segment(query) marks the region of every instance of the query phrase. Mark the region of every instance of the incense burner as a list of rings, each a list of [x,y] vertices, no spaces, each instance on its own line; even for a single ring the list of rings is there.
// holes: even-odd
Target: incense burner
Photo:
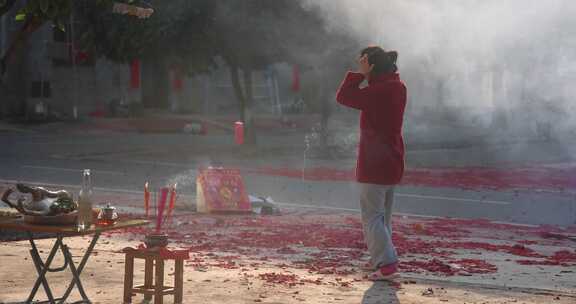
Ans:
[[[168,235],[163,233],[152,233],[145,236],[144,242],[147,248],[164,247],[168,246]]]

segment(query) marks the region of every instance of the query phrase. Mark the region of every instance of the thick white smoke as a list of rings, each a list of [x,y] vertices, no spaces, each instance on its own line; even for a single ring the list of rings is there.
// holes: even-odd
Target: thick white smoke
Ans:
[[[370,44],[377,44],[387,49],[394,49],[400,52],[399,63],[402,74],[409,86],[411,99],[409,114],[424,120],[451,121],[470,124],[489,130],[497,129],[523,133],[528,136],[538,135],[542,136],[563,135],[576,125],[575,114],[576,42],[576,1],[568,0],[385,0],[302,0],[305,7],[316,10],[323,16],[329,29],[352,34],[358,41],[359,47]]]

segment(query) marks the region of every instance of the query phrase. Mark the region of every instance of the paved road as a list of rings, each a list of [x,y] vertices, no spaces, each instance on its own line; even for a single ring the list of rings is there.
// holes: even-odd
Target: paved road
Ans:
[[[293,141],[293,155],[279,155],[272,153],[256,158],[247,156],[232,145],[230,136],[197,136],[182,134],[99,133],[87,135],[71,132],[56,134],[52,133],[0,132],[0,142],[3,148],[0,152],[0,180],[32,182],[75,186],[80,183],[81,169],[92,168],[96,190],[101,189],[129,192],[140,192],[145,181],[151,181],[155,186],[177,181],[181,192],[194,195],[196,170],[199,166],[211,164],[250,168],[277,166],[299,168],[316,165],[317,161],[303,160],[304,142],[298,142],[300,135],[264,138],[260,140],[271,145]],[[397,190],[396,212],[433,216],[469,217],[534,224],[552,224],[567,225],[576,223],[576,200],[574,194],[555,192],[513,191],[472,191],[453,188],[439,188],[402,186]],[[357,194],[354,182],[314,181],[282,177],[253,174],[244,174],[248,191],[252,194],[270,197],[281,204],[357,210]],[[344,169],[353,166],[354,159],[330,163],[331,167]],[[455,152],[450,152],[462,159],[469,155],[467,151]],[[415,151],[411,158],[423,156],[426,151]],[[442,153],[446,158],[450,158],[449,153]],[[429,153],[438,153],[437,149]]]

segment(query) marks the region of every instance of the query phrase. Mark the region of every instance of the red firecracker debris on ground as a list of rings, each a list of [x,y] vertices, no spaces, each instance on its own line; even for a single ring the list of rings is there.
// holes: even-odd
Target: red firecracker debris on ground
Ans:
[[[280,216],[180,214],[174,217],[174,227],[166,230],[173,244],[190,251],[192,257],[185,265],[201,269],[212,267],[245,271],[263,269],[274,265],[287,273],[264,273],[257,277],[267,283],[291,286],[306,284],[335,284],[342,287],[349,286],[354,281],[342,280],[343,277],[360,274],[360,266],[368,258],[363,238],[360,216],[347,214],[335,214],[325,211],[308,212],[286,211]],[[486,220],[397,217],[393,219],[393,239],[400,257],[400,270],[404,273],[418,273],[442,276],[472,276],[498,272],[498,267],[482,257],[487,253],[511,256],[504,259],[528,267],[532,265],[570,267],[576,266],[576,252],[573,248],[573,241],[565,238],[550,237],[574,232],[574,227],[565,228],[549,226],[526,226],[491,222]],[[313,277],[300,278],[291,273],[289,269],[304,269]],[[537,250],[543,246],[553,246],[560,249],[551,254]],[[319,280],[314,275],[335,275],[339,280]],[[141,228],[132,228],[131,232],[137,235],[143,235],[147,232]],[[471,259],[470,254],[479,257]],[[137,239],[136,235],[129,238]]]
[[[491,189],[495,190],[526,189],[557,190],[576,189],[576,166],[572,165],[561,168],[549,166],[538,166],[499,169],[478,167],[474,168],[453,168],[407,169],[402,184],[407,185],[438,187],[453,187],[465,189]],[[355,179],[354,169],[345,170],[323,167],[307,168],[304,173],[300,168],[275,168],[265,167],[258,169],[251,169],[243,170],[247,173],[252,173],[320,181],[351,181]]]

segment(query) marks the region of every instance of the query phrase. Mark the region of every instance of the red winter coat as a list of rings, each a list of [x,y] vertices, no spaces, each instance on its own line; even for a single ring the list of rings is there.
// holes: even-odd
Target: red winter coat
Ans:
[[[404,156],[405,152],[402,131],[403,117],[406,104],[407,89],[397,73],[388,73],[371,76],[367,87],[359,88],[365,77],[359,73],[348,72],[337,93],[336,101],[346,106],[361,110],[360,127],[361,131],[356,172],[357,182],[386,185],[399,184],[404,172]]]

